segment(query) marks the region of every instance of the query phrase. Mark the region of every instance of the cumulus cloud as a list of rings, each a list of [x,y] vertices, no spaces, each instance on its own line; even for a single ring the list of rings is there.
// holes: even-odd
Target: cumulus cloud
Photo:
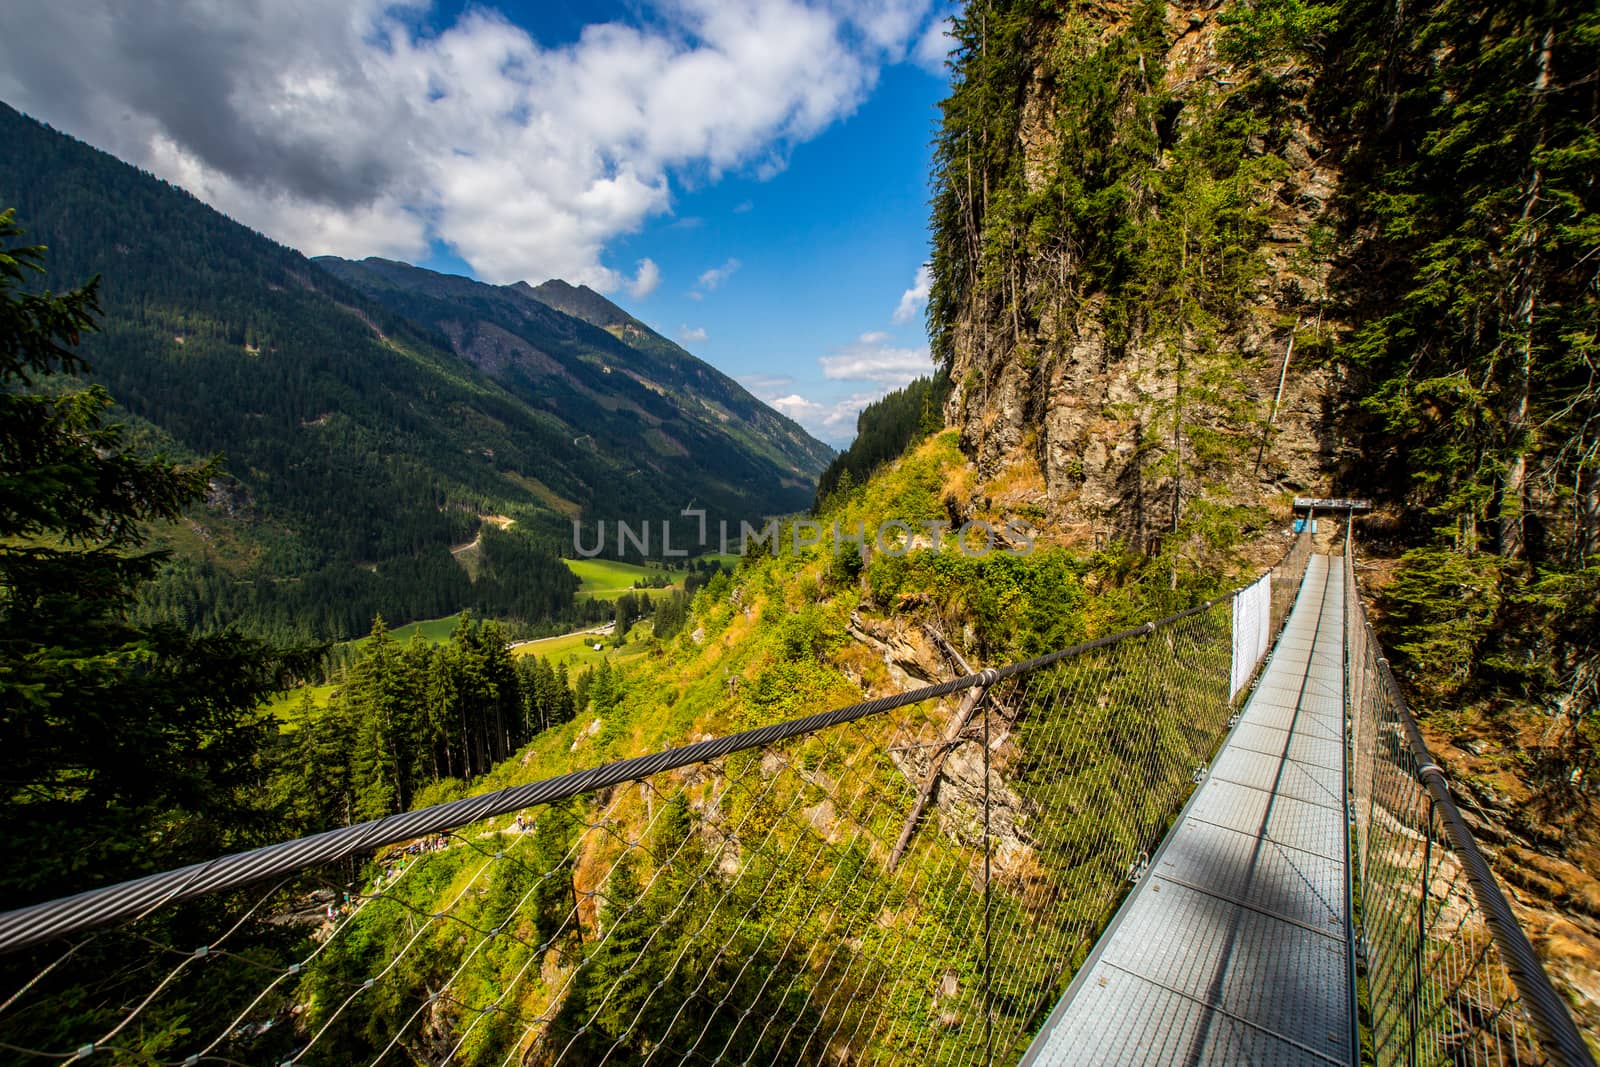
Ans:
[[[491,283],[557,276],[608,291],[639,283],[604,263],[608,242],[671,209],[673,180],[715,181],[732,169],[767,177],[781,170],[791,150],[854,111],[874,85],[880,67],[922,47],[930,0],[895,0],[850,11],[832,0],[674,0],[637,24],[590,24],[573,44],[547,48],[490,8],[470,4],[454,22],[431,26],[426,0],[284,0],[244,4],[191,0],[9,0],[0,19],[0,99],[176,182],[246,223],[308,252],[419,258],[440,241]]]
[[[814,401],[798,393],[792,393],[767,399],[768,404],[799,423],[811,434],[824,441],[837,446],[846,444],[854,435],[857,417],[863,408],[882,394],[874,392],[859,392],[827,402]]]
[[[892,321],[899,326],[912,322],[926,305],[930,294],[932,278],[931,267],[925,263],[918,270],[911,288],[904,291],[892,317]]]
[[[686,345],[693,343],[703,343],[709,338],[705,327],[690,328],[686,325],[682,325],[677,335],[680,343]]]
[[[863,408],[886,393],[934,371],[928,347],[897,347],[883,330],[864,333],[852,343],[838,347],[818,360],[825,382],[815,390],[802,386],[805,391],[794,388],[794,382],[786,376],[748,376],[741,380],[770,405],[800,423],[809,433],[837,447],[846,444],[854,435],[857,415]],[[842,394],[840,386],[851,391]]]
[[[912,51],[912,57],[918,65],[936,75],[949,76],[945,64],[956,43],[952,35],[953,23],[951,17],[947,16],[935,20],[929,24],[919,37]]]
[[[645,298],[655,291],[661,281],[661,273],[657,264],[651,259],[647,257],[638,262],[635,275],[628,285],[628,293],[636,299]]]
[[[919,377],[931,375],[934,371],[928,347],[904,348],[888,343],[886,336],[880,333],[863,334],[854,344],[842,346],[819,359],[825,378],[830,380],[871,382],[884,392],[902,386]]]
[[[808,417],[824,407],[796,393],[786,395],[772,398],[767,402],[773,407],[792,418],[799,420]]]

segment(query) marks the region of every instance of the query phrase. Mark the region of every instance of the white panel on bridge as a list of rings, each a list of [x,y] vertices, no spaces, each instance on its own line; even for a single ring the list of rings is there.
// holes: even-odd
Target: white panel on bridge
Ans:
[[[1323,556],[1313,556],[1291,617],[1258,686],[1199,789],[1022,1060],[1033,1065],[1353,1064],[1357,1058],[1349,907],[1343,664],[1344,572]],[[1237,615],[1235,671],[1239,668]]]
[[[1248,683],[1267,651],[1270,640],[1271,590],[1271,576],[1270,572],[1236,595],[1232,603],[1232,658],[1230,699],[1237,696]]]

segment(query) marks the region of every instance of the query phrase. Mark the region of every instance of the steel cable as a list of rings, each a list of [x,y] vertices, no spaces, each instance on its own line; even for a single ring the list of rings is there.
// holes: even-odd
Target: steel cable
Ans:
[[[1401,692],[1360,601],[1353,561],[1353,541],[1347,530],[1344,563],[1348,608],[1352,789],[1368,1012],[1375,1060],[1380,1064],[1533,1061],[1592,1067],[1592,1059],[1560,997],[1556,994],[1467,826]]]

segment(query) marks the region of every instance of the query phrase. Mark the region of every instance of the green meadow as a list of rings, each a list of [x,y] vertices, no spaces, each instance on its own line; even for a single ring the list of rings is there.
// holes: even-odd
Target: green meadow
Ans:
[[[661,568],[599,558],[591,559],[564,559],[567,566],[580,580],[579,596],[585,596],[600,600],[613,600],[627,592],[651,594],[667,591],[664,589],[635,589],[634,582],[665,575],[672,580],[672,588],[682,588],[681,572],[666,571]]]
[[[655,567],[603,559],[564,561],[580,581],[579,595],[612,602],[625,593],[647,594],[664,593],[669,589],[635,589],[633,582],[665,574],[673,579],[672,589],[682,589],[682,575]],[[644,646],[633,639],[649,635],[648,623],[641,623],[630,635],[630,643],[617,650],[609,637],[584,633],[571,633],[518,644],[512,650],[515,655],[537,655],[578,668],[594,665],[608,657],[627,657],[642,651]],[[298,687],[271,700],[266,707],[289,729],[294,729],[303,697],[308,691],[317,707],[327,706],[337,684]],[[389,630],[392,639],[404,645],[419,636],[428,643],[446,643],[458,624],[459,615],[449,615],[438,618],[411,622]],[[359,650],[372,641],[369,635],[340,644]],[[591,646],[598,642],[604,647],[597,653]]]
[[[458,623],[459,615],[450,615],[435,619],[412,622],[390,630],[391,637],[401,643],[409,643],[414,636],[420,634],[428,643],[441,643],[448,640]],[[370,641],[370,636],[355,640],[358,647]]]
[[[567,662],[570,667],[595,664],[605,658],[610,639],[606,636],[587,633],[573,633],[516,644],[512,649],[513,656],[541,656],[553,663]],[[591,647],[597,643],[602,645],[602,651],[597,652]]]

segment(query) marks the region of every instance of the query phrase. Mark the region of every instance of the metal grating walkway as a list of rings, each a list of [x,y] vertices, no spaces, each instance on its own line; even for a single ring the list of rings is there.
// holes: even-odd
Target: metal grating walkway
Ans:
[[[1355,1059],[1355,988],[1350,944],[1344,710],[1344,574],[1325,556],[1312,556],[1293,611],[1252,696],[1202,784],[1025,1055],[1023,1064],[1257,1064],[1262,1065],[1351,1064]]]

